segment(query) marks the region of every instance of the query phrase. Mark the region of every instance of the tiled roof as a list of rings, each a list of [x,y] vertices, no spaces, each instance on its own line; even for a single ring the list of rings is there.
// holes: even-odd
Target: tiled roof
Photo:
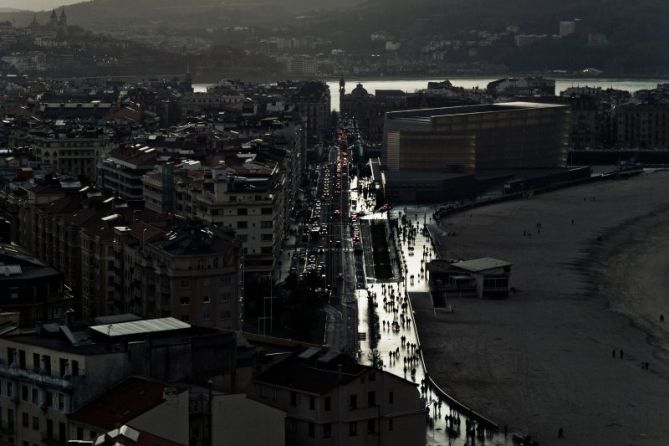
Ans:
[[[137,377],[132,377],[70,415],[70,420],[76,422],[106,430],[110,430],[123,425],[164,402],[163,396],[165,389],[170,387],[166,384]]]
[[[343,354],[333,355],[326,353],[319,357],[310,354],[308,358],[297,355],[291,356],[279,362],[257,376],[254,381],[262,383],[279,386],[321,395],[340,385],[348,383],[367,371],[369,367],[360,365],[348,356]]]

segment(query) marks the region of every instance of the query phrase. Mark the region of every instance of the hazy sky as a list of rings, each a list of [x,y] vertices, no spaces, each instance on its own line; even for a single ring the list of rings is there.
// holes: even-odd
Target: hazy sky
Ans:
[[[83,0],[0,0],[0,8],[12,8],[37,11],[40,10],[52,9],[62,5],[64,5],[81,2]]]

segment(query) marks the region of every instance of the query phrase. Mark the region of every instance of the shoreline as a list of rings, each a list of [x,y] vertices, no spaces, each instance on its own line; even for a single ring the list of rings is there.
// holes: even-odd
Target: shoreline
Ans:
[[[454,397],[503,426],[537,436],[542,445],[562,444],[554,441],[557,426],[564,426],[570,445],[623,444],[669,445],[669,429],[658,414],[669,408],[669,352],[660,341],[667,339],[669,326],[648,325],[650,316],[656,317],[655,300],[629,299],[639,287],[648,295],[664,296],[669,280],[649,281],[669,266],[669,236],[662,230],[669,222],[669,201],[650,194],[669,186],[668,174],[656,173],[625,181],[584,185],[531,199],[493,205],[446,218],[442,229],[457,230],[458,238],[441,238],[442,255],[469,258],[487,255],[513,261],[512,282],[521,292],[504,301],[480,301],[473,299],[451,299],[457,312],[449,315],[416,315],[431,377]],[[548,227],[530,240],[516,234],[540,220]],[[570,213],[581,226],[556,223]],[[611,295],[622,283],[634,283],[633,288]],[[611,354],[624,349],[624,358],[613,360]],[[651,371],[641,370],[641,363],[651,361]],[[585,201],[587,194],[597,195],[596,202]],[[630,259],[630,247],[636,248],[634,260]],[[650,254],[647,248],[659,247]],[[654,267],[638,268],[651,263]]]

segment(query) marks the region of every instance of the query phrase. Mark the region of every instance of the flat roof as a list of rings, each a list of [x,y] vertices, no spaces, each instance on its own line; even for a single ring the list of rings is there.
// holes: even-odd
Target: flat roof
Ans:
[[[460,261],[452,264],[454,267],[471,272],[479,272],[494,269],[513,266],[508,262],[501,260],[489,257],[475,259],[464,261]]]
[[[116,323],[91,326],[90,329],[94,331],[109,337],[116,337],[133,335],[147,333],[153,333],[190,328],[191,325],[172,317],[163,318]]]
[[[424,121],[428,122],[435,118],[443,116],[460,115],[464,115],[510,111],[538,109],[563,108],[568,107],[568,104],[528,102],[516,101],[501,103],[458,106],[434,108],[395,111],[386,113],[387,119],[396,119]]]

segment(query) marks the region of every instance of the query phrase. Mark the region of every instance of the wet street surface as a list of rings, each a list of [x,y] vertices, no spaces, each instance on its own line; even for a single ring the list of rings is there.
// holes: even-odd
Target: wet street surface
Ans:
[[[435,250],[427,227],[434,223],[432,216],[433,209],[429,207],[400,207],[384,213],[371,213],[364,196],[353,190],[350,197],[357,200],[357,206],[350,211],[367,213],[361,219],[368,222],[373,220],[385,222],[388,234],[388,243],[393,254],[392,260],[396,274],[392,279],[381,281],[374,278],[371,241],[366,233],[362,231],[362,242],[364,246],[365,285],[358,284],[357,298],[358,314],[359,361],[364,364],[374,365],[417,384],[425,404],[429,412],[427,445],[492,445],[533,444],[513,441],[511,433],[505,435],[504,430],[448,396],[431,381],[422,357],[421,346],[414,319],[414,311],[434,311],[428,293],[429,289],[425,273],[427,263],[435,257]]]

